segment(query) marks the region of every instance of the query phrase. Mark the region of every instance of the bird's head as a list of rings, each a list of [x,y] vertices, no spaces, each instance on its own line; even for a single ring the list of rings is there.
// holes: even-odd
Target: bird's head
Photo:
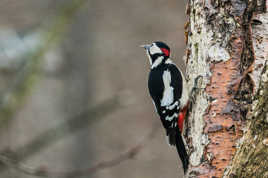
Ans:
[[[151,43],[153,44],[141,45],[141,47],[145,48],[147,54],[150,62],[151,66],[154,65],[155,62],[160,62],[160,60],[164,60],[168,58],[169,58],[170,54],[170,49],[165,43],[158,41],[156,42]]]

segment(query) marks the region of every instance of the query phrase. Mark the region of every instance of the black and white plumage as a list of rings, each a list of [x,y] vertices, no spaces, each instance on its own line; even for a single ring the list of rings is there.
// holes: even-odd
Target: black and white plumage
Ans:
[[[169,144],[176,146],[179,155],[183,164],[184,171],[186,171],[188,167],[188,157],[183,140],[181,135],[183,122],[187,108],[188,104],[188,91],[185,80],[183,74],[171,60],[170,58],[170,49],[165,43],[161,42],[155,42],[149,45],[142,45],[145,49],[150,62],[151,68],[149,75],[148,85],[150,96],[152,97],[156,110],[160,117],[160,119],[166,131],[166,135],[168,139]]]

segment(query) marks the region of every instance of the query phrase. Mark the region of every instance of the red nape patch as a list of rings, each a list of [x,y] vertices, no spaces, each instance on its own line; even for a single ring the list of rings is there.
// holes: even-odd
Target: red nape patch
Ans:
[[[165,49],[166,48],[161,48],[161,51],[167,56],[169,56],[170,53],[169,50]]]

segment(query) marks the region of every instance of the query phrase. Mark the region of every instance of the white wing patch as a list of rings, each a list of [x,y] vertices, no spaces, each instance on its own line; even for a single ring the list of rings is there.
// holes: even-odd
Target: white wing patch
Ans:
[[[169,110],[173,110],[177,105],[178,107],[178,101],[176,101],[176,102],[169,106],[167,106],[168,111]]]
[[[158,53],[162,53],[161,49],[155,45],[155,44],[154,42],[150,48],[150,51],[151,55],[157,54]]]
[[[183,73],[181,73],[183,82],[182,95],[180,101],[180,106],[185,106],[187,103],[189,99],[188,87],[187,83],[185,79],[185,77]],[[175,63],[174,64],[170,58],[166,60],[165,63],[167,64],[171,64],[176,66]],[[179,105],[177,107],[179,110]]]
[[[167,70],[163,72],[163,79],[164,87],[163,98],[161,100],[161,106],[168,106],[173,103],[174,99],[174,95],[173,91],[174,89],[171,85],[170,87],[171,81],[171,75],[169,70]]]
[[[170,121],[171,121],[175,118],[178,117],[178,114],[175,113],[171,116],[167,116],[166,115],[165,120]]]

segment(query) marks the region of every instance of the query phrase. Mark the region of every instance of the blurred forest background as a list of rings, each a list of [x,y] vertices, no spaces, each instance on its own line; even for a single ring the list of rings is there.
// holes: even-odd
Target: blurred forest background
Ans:
[[[181,165],[175,149],[171,149],[166,143],[164,132],[147,91],[147,78],[149,70],[149,63],[144,50],[139,45],[159,40],[169,43],[172,51],[172,57],[179,66],[183,67],[182,57],[184,53],[184,37],[185,9],[184,1],[174,0],[63,0],[0,0],[0,137],[0,178],[32,178],[40,176],[48,177],[89,178],[161,178],[182,177]]]

